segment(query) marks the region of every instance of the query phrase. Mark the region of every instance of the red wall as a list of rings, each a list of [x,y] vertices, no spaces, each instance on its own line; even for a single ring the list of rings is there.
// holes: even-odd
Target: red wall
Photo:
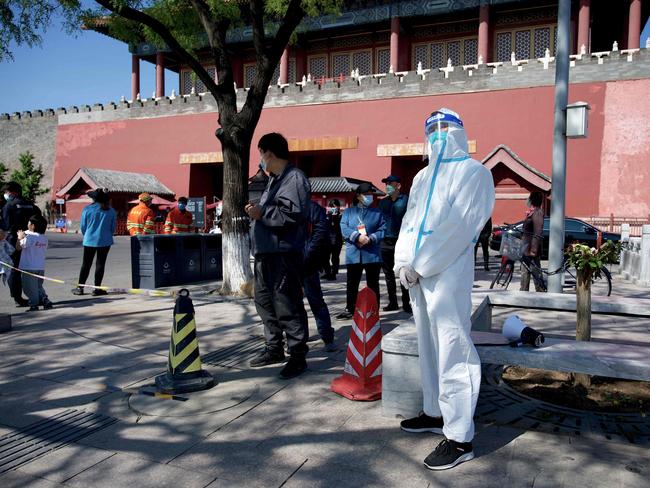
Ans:
[[[376,156],[377,144],[422,143],[423,123],[431,111],[444,106],[459,112],[465,124],[469,138],[477,141],[476,159],[481,160],[497,145],[505,144],[531,166],[551,177],[554,87],[534,88],[383,100],[272,108],[265,108],[254,138],[255,143],[265,132],[279,131],[289,138],[307,138],[333,136],[358,136],[358,149],[341,151],[341,175],[366,179],[381,187],[381,179],[391,172],[391,158]],[[55,191],[67,182],[80,166],[152,173],[178,194],[187,194],[189,186],[189,166],[179,164],[179,153],[218,151],[220,147],[214,136],[216,114],[202,114],[89,124],[63,125],[58,129],[54,182]],[[567,186],[567,214],[577,216],[596,215],[608,208],[617,209],[617,192],[612,192],[601,204],[601,158],[608,172],[627,156],[617,143],[622,133],[634,134],[634,127],[620,126],[615,110],[623,101],[627,110],[648,114],[650,109],[644,106],[635,110],[635,103],[650,94],[650,79],[631,82],[581,84],[570,86],[569,102],[586,101],[591,105],[588,138],[568,141]],[[650,135],[646,125],[635,133],[636,151],[629,160],[629,175],[638,174],[637,167],[643,167],[644,178],[650,178],[650,170],[645,170],[650,144]],[[641,212],[646,216],[650,207],[650,196],[645,192],[634,190],[634,198],[643,204],[623,208],[626,213]],[[254,143],[251,153],[251,176],[257,169],[259,156]],[[605,142],[603,137],[606,114],[610,123]]]

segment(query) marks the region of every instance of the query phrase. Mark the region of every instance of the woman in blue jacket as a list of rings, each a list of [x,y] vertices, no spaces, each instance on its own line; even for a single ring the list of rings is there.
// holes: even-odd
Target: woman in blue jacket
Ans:
[[[346,247],[347,282],[346,287],[346,310],[337,316],[338,319],[348,319],[353,316],[359,285],[363,271],[365,270],[367,286],[375,292],[379,304],[379,280],[382,260],[380,250],[380,245],[385,229],[385,223],[382,212],[378,209],[371,207],[373,200],[373,187],[368,183],[362,183],[356,189],[353,204],[343,212],[341,223],[341,230]]]
[[[84,208],[81,218],[80,228],[83,235],[83,243],[84,249],[82,265],[79,277],[78,286],[72,290],[73,295],[84,295],[84,285],[88,277],[92,263],[96,254],[95,272],[94,281],[95,286],[101,286],[107,257],[110,247],[113,243],[113,238],[116,228],[117,216],[115,211],[110,205],[110,198],[107,192],[101,188],[87,192],[88,196],[93,199],[93,203]],[[107,291],[95,288],[92,292],[93,296],[105,295]]]

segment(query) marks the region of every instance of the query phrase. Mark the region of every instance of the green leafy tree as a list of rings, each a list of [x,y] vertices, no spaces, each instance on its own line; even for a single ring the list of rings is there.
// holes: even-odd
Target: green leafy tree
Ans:
[[[238,293],[246,289],[245,285],[252,277],[249,261],[248,220],[243,210],[247,201],[247,179],[252,138],[259,120],[269,86],[284,49],[295,36],[300,23],[305,17],[338,12],[343,0],[95,0],[100,9],[87,8],[88,2],[68,0],[0,0],[0,45],[7,56],[7,39],[30,44],[39,43],[38,29],[47,25],[54,9],[60,9],[69,27],[75,23],[99,30],[106,29],[114,36],[131,43],[146,41],[173,51],[183,64],[191,68],[217,102],[219,116],[215,122],[215,135],[220,142],[224,158],[223,251],[223,293]],[[251,27],[256,64],[256,75],[248,91],[243,106],[238,108],[233,75],[233,53],[226,44],[226,35],[229,29],[244,25]],[[198,52],[205,53],[216,68],[218,82],[212,78],[199,60]],[[27,20],[23,20],[18,12],[27,13]],[[39,14],[28,12],[31,5]]]
[[[9,170],[9,169],[4,163],[0,163],[0,187],[1,187],[7,182],[7,178],[6,177]]]
[[[576,340],[585,341],[591,341],[591,284],[601,276],[603,267],[609,264],[613,264],[618,262],[621,250],[621,244],[617,242],[607,241],[597,249],[583,244],[573,244],[566,249],[565,255],[568,265],[575,267],[577,271],[576,300],[577,321],[576,330]],[[575,382],[585,387],[589,387],[591,383],[590,375],[582,374],[573,374]]]
[[[34,155],[28,152],[19,155],[20,168],[15,170],[11,174],[11,180],[21,185],[23,197],[30,200],[34,200],[38,196],[48,193],[50,188],[41,188],[40,185],[44,175],[41,165],[34,164]]]

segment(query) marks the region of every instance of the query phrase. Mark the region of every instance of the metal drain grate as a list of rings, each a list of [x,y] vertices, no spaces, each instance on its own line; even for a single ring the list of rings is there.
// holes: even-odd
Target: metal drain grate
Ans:
[[[545,432],[563,433],[600,439],[614,440],[644,446],[650,446],[650,418],[638,414],[612,413],[585,411],[555,405],[528,397],[516,391],[501,381],[502,366],[483,365],[483,379],[475,416],[478,422],[512,426],[517,428],[537,430]]]
[[[16,468],[65,445],[74,442],[114,423],[118,420],[108,416],[71,409],[58,414],[52,417],[38,421],[23,428],[14,433],[0,437],[0,473]]]
[[[240,363],[245,362],[251,359],[262,351],[264,347],[264,339],[258,336],[255,336],[242,342],[210,353],[206,355],[202,356],[202,361],[208,364],[226,367],[233,367]]]

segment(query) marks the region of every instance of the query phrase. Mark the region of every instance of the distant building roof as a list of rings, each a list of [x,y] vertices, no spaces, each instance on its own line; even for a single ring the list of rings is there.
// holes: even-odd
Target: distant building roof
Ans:
[[[360,184],[365,182],[371,184],[375,194],[379,195],[383,195],[385,194],[370,182],[363,180],[347,177],[311,177],[309,180],[311,184],[311,191],[313,194],[320,193],[343,193],[355,191]]]
[[[69,193],[78,183],[83,182],[91,189],[100,188],[106,188],[109,192],[118,193],[137,193],[146,192],[162,196],[174,196],[174,192],[161,182],[152,174],[148,174],[81,167],[75,174],[56,194],[59,197]]]

